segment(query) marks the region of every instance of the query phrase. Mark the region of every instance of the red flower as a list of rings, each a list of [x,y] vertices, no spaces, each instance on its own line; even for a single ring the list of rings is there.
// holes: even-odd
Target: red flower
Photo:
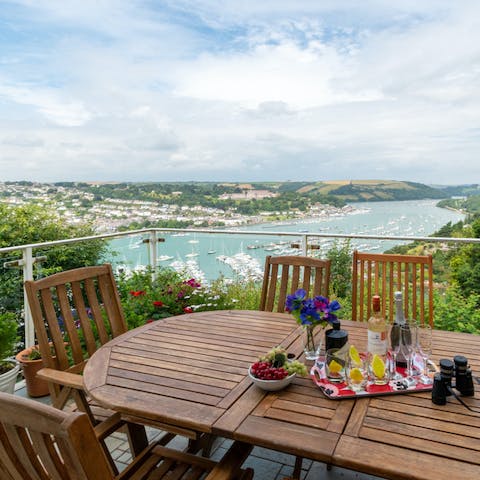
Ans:
[[[161,301],[153,301],[153,305],[156,307],[161,307],[165,304]]]
[[[145,295],[145,291],[141,290],[139,291],[130,291],[130,294],[135,297],[136,297],[140,296]]]
[[[193,311],[192,307],[186,306],[188,307],[184,307],[183,311],[186,313],[193,313]]]
[[[147,325],[149,323],[153,323],[154,321],[154,319],[147,319],[146,321]]]

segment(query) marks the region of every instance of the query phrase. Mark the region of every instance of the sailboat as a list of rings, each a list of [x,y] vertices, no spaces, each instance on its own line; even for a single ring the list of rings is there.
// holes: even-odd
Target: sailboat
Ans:
[[[210,245],[210,249],[207,252],[207,254],[215,254],[216,252],[216,251],[213,247],[213,240]]]

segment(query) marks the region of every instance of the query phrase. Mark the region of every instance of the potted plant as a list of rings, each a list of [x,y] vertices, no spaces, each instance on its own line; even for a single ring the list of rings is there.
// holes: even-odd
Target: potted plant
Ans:
[[[44,380],[37,377],[37,373],[43,366],[43,361],[37,344],[21,351],[16,355],[16,359],[21,365],[24,378],[26,383],[27,393],[30,397],[41,397],[49,394],[48,383]]]
[[[18,325],[15,314],[11,312],[0,312],[0,391],[13,394],[17,377],[20,367],[17,361],[12,357],[14,353],[17,340],[17,333]]]

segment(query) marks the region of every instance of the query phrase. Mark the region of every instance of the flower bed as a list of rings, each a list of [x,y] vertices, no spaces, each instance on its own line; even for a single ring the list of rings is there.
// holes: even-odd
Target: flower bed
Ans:
[[[202,285],[193,278],[186,278],[172,269],[166,268],[160,268],[155,279],[153,279],[151,269],[140,272],[135,272],[130,276],[120,275],[117,280],[118,287],[122,305],[129,329],[163,318],[196,311],[229,309],[233,307],[233,303],[227,294],[226,288],[221,280],[215,282],[210,285]]]

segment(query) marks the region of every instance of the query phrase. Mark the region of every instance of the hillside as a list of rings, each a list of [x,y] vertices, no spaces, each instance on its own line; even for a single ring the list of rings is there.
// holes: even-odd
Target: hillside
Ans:
[[[451,208],[473,214],[480,215],[480,195],[473,195],[466,198],[454,198],[443,200],[437,204],[441,207],[446,208]]]
[[[480,195],[480,185],[476,184],[470,184],[468,185],[463,185],[449,186],[441,185],[443,186],[431,185],[435,188],[446,193],[448,197],[459,196],[465,196]]]
[[[402,181],[386,180],[347,180],[345,181],[326,181],[302,186],[299,191],[303,193],[317,193],[334,196],[347,202],[376,201],[409,200],[413,200],[431,198],[438,199],[445,198],[449,195],[444,191],[418,183]]]

